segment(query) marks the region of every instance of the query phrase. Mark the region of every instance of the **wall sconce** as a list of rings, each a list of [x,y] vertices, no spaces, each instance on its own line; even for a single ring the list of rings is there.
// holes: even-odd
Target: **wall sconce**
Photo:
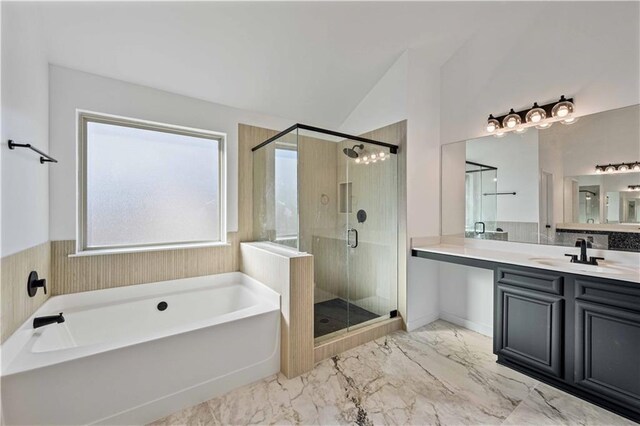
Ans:
[[[596,165],[595,170],[597,174],[605,173],[626,172],[636,172],[640,171],[640,160],[639,162],[627,163],[623,163],[603,165]]]
[[[566,99],[564,95],[557,101],[540,106],[536,101],[531,108],[517,112],[513,109],[503,116],[495,117],[491,114],[487,120],[486,131],[498,137],[502,137],[506,133],[510,132],[523,133],[530,127],[535,127],[538,129],[545,129],[550,127],[554,122],[558,122],[569,125],[576,122],[577,118],[573,116],[575,106],[573,102],[573,98]]]
[[[640,191],[640,185],[628,185],[628,189],[631,191]]]

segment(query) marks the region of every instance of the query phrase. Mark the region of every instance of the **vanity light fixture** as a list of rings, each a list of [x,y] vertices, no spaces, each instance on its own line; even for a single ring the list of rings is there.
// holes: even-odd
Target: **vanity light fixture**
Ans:
[[[516,112],[512,107],[506,115],[495,117],[492,113],[489,117],[485,128],[487,132],[493,134],[497,137],[501,137],[508,132],[524,133],[530,127],[535,127],[538,129],[547,129],[555,122],[560,122],[568,125],[576,122],[577,118],[573,116],[575,109],[573,98],[566,98],[563,94],[558,101],[553,102],[543,105],[539,105],[536,101],[531,108]]]
[[[640,185],[628,185],[629,190],[632,191],[640,191]]]
[[[598,174],[602,173],[606,173],[625,172],[636,171],[634,172],[640,171],[640,162],[632,162],[630,163],[623,163],[603,165],[596,165],[595,170]]]

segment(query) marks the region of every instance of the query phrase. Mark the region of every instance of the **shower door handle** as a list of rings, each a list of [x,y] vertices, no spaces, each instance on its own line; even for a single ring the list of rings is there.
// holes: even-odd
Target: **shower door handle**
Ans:
[[[347,244],[350,248],[354,248],[358,247],[358,231],[354,228],[352,228],[347,230]],[[355,241],[353,245],[351,244],[350,239],[351,232],[354,232],[355,236]]]

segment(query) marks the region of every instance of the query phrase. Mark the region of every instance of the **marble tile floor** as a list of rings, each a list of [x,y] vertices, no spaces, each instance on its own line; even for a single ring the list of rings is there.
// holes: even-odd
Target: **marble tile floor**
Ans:
[[[311,372],[290,380],[280,375],[273,376],[156,421],[151,425],[236,425],[263,424],[340,425],[345,424],[368,425],[398,424],[405,425],[458,425],[465,424],[552,425],[631,425],[635,423],[495,363],[490,338],[443,321],[437,321],[410,333],[400,331],[363,345],[317,364]]]

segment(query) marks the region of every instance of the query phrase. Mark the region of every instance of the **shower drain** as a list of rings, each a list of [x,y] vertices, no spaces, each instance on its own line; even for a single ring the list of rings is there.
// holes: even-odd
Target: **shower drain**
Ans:
[[[166,302],[162,301],[163,302],[158,303],[157,308],[159,311],[163,311],[167,309],[168,305]]]

